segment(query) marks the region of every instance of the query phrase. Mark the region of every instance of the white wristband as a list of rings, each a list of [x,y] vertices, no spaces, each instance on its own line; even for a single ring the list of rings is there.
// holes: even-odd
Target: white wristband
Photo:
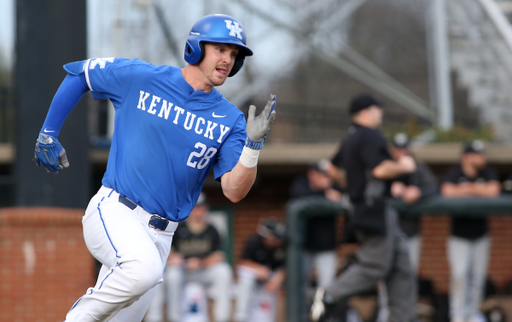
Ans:
[[[255,167],[257,164],[260,152],[260,150],[258,150],[252,149],[246,146],[244,146],[244,147],[239,160],[245,166],[249,168]]]

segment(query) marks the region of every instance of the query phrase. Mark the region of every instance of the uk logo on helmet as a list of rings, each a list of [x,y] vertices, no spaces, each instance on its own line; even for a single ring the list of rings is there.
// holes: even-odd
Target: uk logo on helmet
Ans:
[[[226,26],[226,28],[230,30],[229,35],[235,37],[240,38],[238,39],[243,40],[242,34],[243,30],[238,22],[230,20],[225,20]]]

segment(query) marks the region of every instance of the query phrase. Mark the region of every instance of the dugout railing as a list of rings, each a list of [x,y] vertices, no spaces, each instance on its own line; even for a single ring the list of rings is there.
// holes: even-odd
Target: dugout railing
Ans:
[[[304,313],[308,308],[303,307],[306,306],[302,268],[302,246],[305,228],[305,218],[312,216],[334,216],[347,214],[347,208],[341,203],[331,203],[320,197],[308,197],[291,201],[287,205],[288,244],[287,255],[287,280],[286,289],[287,293],[286,304],[287,321],[291,322],[304,321],[306,317]],[[410,206],[395,200],[390,200],[390,205],[399,210],[405,210],[412,216],[446,214],[453,216],[461,215],[478,217],[490,215],[512,215],[512,195],[503,195],[496,198],[444,198],[440,196],[435,196]]]

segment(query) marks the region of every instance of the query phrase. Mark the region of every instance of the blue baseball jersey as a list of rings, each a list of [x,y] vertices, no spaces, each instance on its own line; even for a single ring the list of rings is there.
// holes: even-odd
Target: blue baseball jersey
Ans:
[[[243,114],[239,109],[224,98],[215,88],[209,93],[194,90],[185,80],[179,68],[167,65],[157,66],[137,59],[133,60],[118,58],[98,58],[66,64],[63,68],[72,75],[84,74],[87,85],[95,99],[110,98],[115,108],[115,127],[110,150],[106,172],[102,180],[103,185],[114,189],[150,212],[174,221],[181,221],[187,218],[198,198],[204,181],[212,167],[216,181],[235,166],[241,154],[246,136],[246,122]]]

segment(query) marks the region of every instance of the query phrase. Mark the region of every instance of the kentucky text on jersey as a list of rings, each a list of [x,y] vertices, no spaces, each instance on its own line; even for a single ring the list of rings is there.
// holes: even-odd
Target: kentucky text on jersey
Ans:
[[[155,65],[136,59],[132,60],[110,57],[93,59],[65,64],[64,68],[72,75],[80,75],[95,99],[109,99],[115,108],[115,129],[112,139],[106,171],[101,184],[117,191],[150,212],[174,221],[181,221],[187,218],[201,191],[203,183],[209,173],[213,170],[214,179],[220,181],[221,176],[232,170],[238,161],[246,138],[246,122],[243,112],[223,97],[215,88],[210,92],[196,91],[184,78],[180,68],[166,65]]]
[[[208,120],[206,120],[202,117],[197,117],[197,115],[187,110],[185,114],[185,109],[175,105],[165,99],[162,102],[162,98],[145,91],[141,90],[137,108],[148,113],[167,120],[168,120],[172,110],[174,113],[171,118],[173,123],[177,125],[182,125],[185,130],[194,130],[196,134],[201,135],[211,140],[215,140],[219,143],[222,143],[222,140],[230,129],[230,127]],[[148,106],[146,109],[146,102],[151,95],[152,97]],[[212,114],[213,117],[223,117],[223,115],[218,115]]]

